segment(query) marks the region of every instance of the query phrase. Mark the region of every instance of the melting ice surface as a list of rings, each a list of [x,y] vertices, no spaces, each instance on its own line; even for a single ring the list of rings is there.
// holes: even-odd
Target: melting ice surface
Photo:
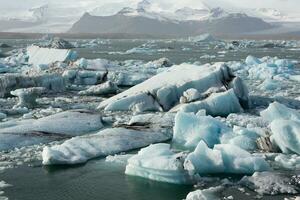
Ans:
[[[161,192],[166,199],[251,199],[255,197],[265,199],[295,199],[299,195],[300,145],[300,86],[299,51],[291,50],[300,46],[298,41],[222,41],[206,36],[177,41],[173,40],[144,41],[140,40],[74,40],[70,43],[59,40],[16,41],[9,50],[2,49],[0,63],[0,169],[6,182],[2,182],[4,193],[0,192],[0,200],[4,195],[11,199],[22,197],[19,185],[30,190],[30,178],[23,173],[19,182],[14,179],[14,173],[21,174],[25,165],[47,165],[47,169],[55,170],[76,164],[89,163],[62,170],[67,176],[56,177],[54,181],[64,183],[63,189],[80,174],[82,182],[89,181],[101,174],[101,179],[108,184],[109,190],[98,186],[92,199],[100,198],[102,194],[116,193],[109,168],[118,165],[117,174],[113,180],[122,184],[125,178],[131,184],[136,186],[143,182],[140,193],[147,193],[151,184],[158,184],[153,195],[146,195],[145,199],[149,199]],[[46,183],[50,181],[42,172],[42,167],[29,168],[31,178],[38,174]],[[95,174],[91,178],[83,172],[92,166]],[[39,183],[33,187],[38,191],[43,191],[45,185]],[[130,187],[119,187],[119,192],[128,194]],[[80,187],[77,195],[70,195],[75,199],[80,197]],[[112,199],[113,195],[107,195],[102,199]],[[32,199],[27,192],[23,199]],[[131,194],[121,196],[131,200]],[[163,194],[162,187],[166,190],[167,195]],[[37,198],[44,199],[39,193]],[[53,185],[53,191],[58,190]]]

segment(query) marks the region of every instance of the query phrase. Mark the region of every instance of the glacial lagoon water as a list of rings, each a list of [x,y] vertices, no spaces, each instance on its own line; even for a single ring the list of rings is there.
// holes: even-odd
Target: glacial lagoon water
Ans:
[[[39,163],[29,167],[25,165],[6,170],[0,174],[0,179],[12,185],[12,187],[4,188],[5,194],[10,200],[81,200],[87,199],[96,200],[114,200],[118,199],[127,200],[177,200],[184,199],[188,193],[194,189],[192,186],[177,185],[157,182],[141,178],[127,176],[124,174],[125,166],[122,164],[111,163],[105,162],[105,159],[95,159],[83,165],[71,166],[58,166],[44,167]],[[188,42],[168,41],[126,40],[109,40],[93,47],[75,48],[79,56],[89,59],[101,58],[120,61],[131,60],[138,60],[149,61],[158,59],[162,57],[167,57],[174,63],[179,64],[183,62],[199,62],[203,64],[210,62],[235,61],[243,60],[249,55],[260,57],[266,56],[295,59],[299,59],[300,49],[290,47],[282,48],[246,48],[233,51],[212,48],[206,45],[195,45]],[[242,193],[235,188],[230,188],[222,193],[222,196],[232,196],[236,199],[256,199],[256,194],[249,191]],[[14,47],[2,51],[4,52],[17,48],[24,47],[37,41],[33,40],[6,40],[1,42],[6,43]],[[288,196],[287,194],[280,196],[265,196],[260,199],[267,200],[278,200]],[[223,177],[235,180],[236,177],[229,177],[225,175]],[[86,41],[78,40],[72,42],[86,43]],[[135,47],[142,47],[143,53],[140,49],[136,50]],[[131,53],[125,52],[134,49]],[[142,46],[147,43],[146,47]]]
[[[9,169],[0,175],[1,179],[14,186],[5,189],[5,195],[11,200],[98,200],[180,200],[185,198],[188,193],[194,189],[193,186],[162,183],[149,180],[137,177],[126,176],[124,173],[125,167],[123,164],[105,162],[105,159],[97,159],[91,161],[86,164],[71,167],[69,166],[58,166],[46,167],[38,166],[32,167],[24,166],[13,169]],[[222,196],[232,196],[236,199],[243,199],[248,200],[257,199],[256,194],[250,191],[246,190],[247,195],[234,188],[229,188],[222,193]],[[278,195],[276,196],[264,196],[261,200],[281,200],[290,195]],[[224,177],[234,180],[237,178],[224,175]]]

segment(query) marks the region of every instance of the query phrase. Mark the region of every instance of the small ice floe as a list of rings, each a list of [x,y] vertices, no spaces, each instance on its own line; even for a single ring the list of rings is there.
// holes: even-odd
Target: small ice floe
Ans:
[[[5,97],[9,95],[11,91],[21,88],[38,87],[43,87],[51,91],[56,91],[56,92],[65,90],[65,82],[62,76],[58,74],[44,74],[28,76],[29,75],[15,74],[6,74],[2,76],[0,76],[0,97]]]
[[[289,175],[277,173],[275,172],[255,172],[252,176],[248,177],[244,177],[241,181],[241,185],[242,184],[262,195],[266,194],[268,195],[289,194],[298,194],[299,190],[296,185],[292,185],[292,177],[289,177]]]
[[[209,147],[213,147],[215,144],[219,144],[221,135],[225,134],[232,131],[231,129],[217,119],[210,116],[198,116],[192,113],[178,112],[175,118],[175,122],[173,139],[173,143],[182,148],[192,149],[193,151],[198,144],[201,140],[205,141]]]
[[[19,89],[12,91],[11,90],[11,94],[18,97],[19,99],[19,101],[17,105],[15,106],[20,107],[34,108],[37,104],[36,100],[41,94],[45,92],[46,89],[42,87],[33,87],[31,88],[25,88]]]
[[[126,165],[128,160],[129,159],[134,155],[132,154],[119,154],[114,155],[110,155],[105,158],[105,161],[111,163],[115,163],[119,164]]]
[[[166,112],[168,113],[150,113],[144,114],[134,115],[127,124],[127,125],[132,126],[148,126],[164,128],[173,128],[175,115],[176,114],[172,113]]]
[[[77,56],[76,52],[73,51],[68,49],[61,49],[47,48],[43,48],[36,46],[31,46],[27,48],[28,57],[29,55],[28,63],[34,65],[34,66],[41,65],[45,65],[57,62],[59,61],[60,62],[72,61],[76,60]]]
[[[159,144],[151,145],[147,147],[142,149],[134,156],[129,159],[126,167],[125,174],[134,176],[138,176],[161,182],[166,182],[180,184],[190,184],[194,181],[192,178],[184,168],[183,163],[184,163],[184,159],[186,155],[181,153],[175,153],[170,149],[170,145],[161,143]]]
[[[206,34],[198,35],[199,36],[190,37],[189,36],[188,41],[198,43],[207,43],[219,41],[216,38],[211,35],[207,33]]]
[[[269,122],[272,134],[271,137],[271,141],[275,142],[280,149],[283,153],[293,153],[300,154],[300,114],[298,111],[294,110],[276,102],[270,104],[268,108],[260,113],[263,119]]]
[[[64,142],[63,144],[50,147],[45,147],[42,154],[43,160],[43,165],[68,164],[74,164],[83,163],[90,159],[103,156],[112,155],[119,153],[143,147],[153,143],[162,142],[170,139],[171,135],[167,133],[153,132],[141,131],[133,130],[122,128],[112,128],[110,129],[106,129],[95,134],[78,137],[73,138]]]
[[[81,85],[94,85],[102,83],[105,78],[107,74],[107,72],[105,71],[96,71],[86,70],[72,69],[68,69],[63,72],[62,76],[66,82],[70,84]]]
[[[125,52],[124,54],[152,54],[156,52],[157,50],[145,47],[137,47],[130,49]]]
[[[221,186],[217,186],[219,187],[213,187],[206,189],[201,190],[199,189],[189,193],[188,194],[186,198],[186,200],[219,200],[222,198],[217,194],[220,193],[224,188]]]
[[[239,100],[235,94],[234,90],[232,88],[231,90],[224,92],[219,93],[215,93],[211,95],[206,99],[204,100],[191,103],[184,105],[181,106],[180,110],[186,112],[192,112],[196,113],[200,110],[206,110],[206,111],[208,115],[217,116],[226,116],[230,114],[231,113],[236,113],[244,111],[240,104]]]
[[[4,196],[4,191],[1,190],[4,189],[8,187],[11,187],[13,185],[8,184],[5,182],[0,180],[0,200],[8,200],[8,198]]]
[[[281,77],[290,78],[288,77],[294,73],[292,69],[294,68],[295,64],[297,64],[297,61],[286,59],[273,58],[269,57],[265,57],[260,59],[252,56],[248,56],[245,61],[246,67],[248,70],[249,75],[248,77],[252,79],[258,79],[262,80],[269,79],[276,79],[280,80]]]
[[[99,85],[91,86],[87,89],[78,93],[81,95],[102,95],[115,94],[117,93],[119,89],[117,85],[110,81],[108,81]]]
[[[182,94],[184,95],[180,97],[180,103],[188,103],[201,99],[203,99],[203,95],[200,93],[199,92],[199,91],[193,88],[187,90]]]
[[[63,112],[46,117],[35,120],[31,119],[29,120],[13,121],[9,121],[1,124],[0,135],[1,140],[0,146],[0,150],[7,150],[12,149],[18,147],[27,146],[51,141],[85,134],[101,129],[103,126],[100,115],[88,111],[80,110],[75,111],[69,111]]]

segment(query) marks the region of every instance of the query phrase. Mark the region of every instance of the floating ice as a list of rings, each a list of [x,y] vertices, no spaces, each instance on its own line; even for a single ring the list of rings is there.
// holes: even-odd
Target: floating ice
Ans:
[[[277,90],[281,88],[281,85],[279,81],[274,80],[270,79],[266,79],[260,86],[260,89],[265,90]]]
[[[184,154],[179,153],[177,154],[173,153],[170,149],[170,144],[154,144],[156,145],[151,145],[147,147],[140,150],[137,155],[134,156],[129,159],[126,168],[125,174],[134,176],[138,176],[149,179],[162,182],[177,183],[175,184],[191,183],[192,179],[189,175],[184,169],[183,164],[184,158]]]
[[[206,34],[198,35],[199,36],[190,37],[187,39],[191,42],[201,43],[206,42],[213,42],[218,40],[211,35],[207,33]]]
[[[75,47],[69,42],[63,39],[56,37],[52,38],[50,38],[50,40],[46,42],[39,45],[39,46],[47,48],[62,49],[70,49]]]
[[[6,118],[7,116],[7,114],[0,112],[0,121]]]
[[[39,87],[43,87],[49,90],[54,91],[63,91],[65,88],[65,84],[64,80],[61,75],[55,74],[47,74],[32,76],[17,74],[6,74],[2,76],[0,76],[0,97],[4,97],[8,95],[10,95],[10,91],[15,90],[20,88]]]
[[[106,107],[105,106],[105,110],[110,111],[125,111],[130,110],[134,111],[138,113],[146,111],[160,111],[162,110],[160,106],[155,100],[153,96],[149,93],[139,93],[139,94],[132,96],[125,97],[121,99],[115,101],[110,104]]]
[[[219,186],[220,187],[213,187],[206,189],[202,190],[198,190],[188,193],[186,200],[218,200],[222,199],[216,194],[223,190],[223,187]]]
[[[22,107],[33,108],[37,105],[36,98],[45,91],[45,88],[39,87],[35,87],[31,88],[27,88],[19,89],[12,91],[11,90],[11,94],[18,97],[19,99],[19,101],[17,105],[18,107]]]
[[[257,127],[256,131],[255,129],[249,129],[236,126],[234,126],[232,134],[226,134],[222,135],[221,139],[221,143],[226,144],[231,144],[239,147],[245,150],[249,151],[253,151],[257,149],[257,145],[256,141],[260,136],[261,129],[259,132]]]
[[[267,171],[271,169],[268,164],[263,158],[253,156],[246,151],[234,145],[226,144],[221,144],[215,145],[213,149],[210,149],[204,141],[200,141],[194,152],[190,153],[187,157],[184,164],[185,168],[186,169],[195,173],[204,174],[226,173],[241,174],[252,174],[257,171]]]
[[[272,133],[273,133],[271,137],[276,143],[283,153],[298,153],[296,154],[300,155],[300,121],[286,120],[274,120],[271,124],[271,129]]]
[[[98,84],[102,82],[107,73],[108,72],[103,71],[99,71],[81,70],[75,70],[71,69],[69,70],[65,70],[62,75],[67,82],[78,85],[93,85]]]
[[[282,167],[286,169],[293,170],[300,170],[300,156],[295,154],[286,155],[284,154],[280,154],[275,157],[275,161]]]
[[[289,78],[289,75],[293,73],[291,69],[293,69],[294,65],[296,62],[291,60],[285,59],[278,59],[277,57],[273,58],[269,57],[266,57],[259,59],[252,56],[247,56],[245,63],[249,66],[245,67],[248,69],[249,76],[248,77],[252,79],[259,79],[263,80],[268,79],[276,79],[280,77],[281,76],[282,77]]]
[[[203,98],[202,94],[198,92],[199,91],[193,88],[192,88],[190,89],[189,89],[184,92],[182,97],[180,97],[180,103],[189,103],[200,99]]]
[[[154,101],[162,107],[163,109],[168,110],[170,107],[175,105],[175,102],[179,102],[179,99],[187,89],[192,88],[196,89],[201,93],[206,91],[212,87],[222,87],[226,83],[230,82],[233,78],[230,69],[225,65],[220,64],[212,65],[204,65],[200,66],[185,64],[181,64],[183,65],[174,66],[142,83],[131,88],[100,103],[99,108],[106,108],[107,111],[111,109],[116,110],[118,109],[123,110],[129,110],[134,106],[128,106],[128,104],[132,105],[137,103],[140,104],[145,104],[145,102]],[[169,95],[160,95],[159,90],[164,88]],[[118,107],[114,106],[115,102],[121,102],[122,101],[123,107],[118,103]],[[126,104],[123,104],[122,99],[125,99]],[[168,98],[168,101],[164,101]],[[152,98],[151,100],[150,95]]]
[[[128,125],[133,126],[147,126],[152,125],[167,128],[173,127],[175,115],[174,113],[148,113],[146,114],[142,114],[133,116],[130,120],[128,124]]]
[[[115,84],[109,81],[106,82],[98,85],[97,85],[89,87],[88,89],[83,91],[79,92],[80,95],[101,95],[116,94],[119,89]]]
[[[297,111],[293,109],[289,108],[284,105],[277,102],[273,102],[275,103],[271,103],[268,108],[260,113],[260,114],[263,118],[265,120],[269,122],[271,122],[275,120],[291,120],[300,121],[300,113]]]
[[[67,61],[75,60],[77,56],[76,53],[70,50],[64,49],[59,49],[43,48],[36,46],[31,46],[27,48],[27,49],[29,57],[28,63],[31,64],[35,65],[48,64],[54,63],[58,61],[62,62]]]
[[[248,65],[257,65],[262,63],[259,59],[253,56],[250,55],[246,58],[245,63]]]
[[[206,142],[209,147],[213,147],[216,144],[220,144],[220,138],[222,134],[227,134],[232,130],[224,124],[218,120],[210,116],[198,116],[192,113],[178,112],[175,118],[175,124],[174,128],[173,143],[182,147],[190,149],[194,149],[202,139]]]
[[[0,180],[0,195],[0,200],[8,200],[8,198],[2,195],[5,193],[2,191],[1,190],[2,189],[13,186],[9,184],[8,184],[5,182]]]
[[[256,172],[250,177],[245,177],[241,180],[242,184],[243,184],[254,190],[260,194],[276,195],[281,194],[298,194],[298,190],[297,187],[291,184],[291,178],[288,177],[282,174],[280,174],[272,172]]]
[[[128,160],[129,159],[134,155],[132,154],[122,154],[118,155],[110,155],[105,158],[105,161],[111,163],[116,163],[120,164],[124,165],[122,164],[126,165]]]
[[[260,113],[261,115],[266,121],[270,122],[271,132],[272,130],[271,140],[273,140],[281,150],[284,153],[295,153],[300,154],[300,114],[298,111],[294,110],[276,102],[270,104],[268,108]]]
[[[171,138],[169,134],[154,132],[139,131],[126,129],[122,128],[114,128],[110,129],[107,129],[95,134],[77,137],[71,139],[64,142],[63,144],[50,147],[45,147],[42,154],[43,158],[43,165],[62,164],[72,164],[83,163],[90,159],[97,157],[110,155],[135,149],[143,147],[153,143],[165,141]]]
[[[36,120],[25,120],[17,121],[13,123],[9,121],[1,124],[0,135],[1,138],[0,143],[0,150],[13,149],[11,148],[17,147],[26,146],[43,142],[51,141],[51,136],[54,139],[61,139],[66,137],[82,135],[101,129],[103,125],[101,121],[101,116],[97,114],[82,110],[83,111],[68,111],[56,114]]]
[[[229,89],[231,90],[225,92],[219,93],[214,93],[206,99],[202,101],[199,101],[183,105],[180,109],[181,111],[188,112],[192,112],[196,113],[200,110],[206,110],[207,115],[218,116],[226,116],[230,114],[231,113],[235,113],[242,112],[243,110],[235,93],[233,89]]]

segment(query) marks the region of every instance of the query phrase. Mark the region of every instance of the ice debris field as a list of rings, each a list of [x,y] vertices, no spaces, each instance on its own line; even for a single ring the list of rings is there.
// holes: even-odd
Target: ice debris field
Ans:
[[[185,196],[187,200],[222,199],[233,199],[235,195],[223,195],[225,189],[234,188],[247,196],[246,189],[253,192],[253,197],[262,199],[271,195],[280,195],[287,199],[299,199],[300,173],[300,44],[296,41],[234,41],[208,40],[201,36],[180,41],[148,41],[144,44],[130,49],[106,53],[104,57],[90,58],[83,58],[87,50],[105,45],[115,47],[114,41],[107,40],[77,41],[70,42],[60,39],[41,40],[34,43],[24,41],[26,45],[16,45],[9,51],[3,50],[0,64],[0,174],[11,168],[37,163],[48,166],[81,164],[96,158],[106,158],[107,163],[120,162],[124,167],[124,174],[170,184],[194,185],[194,190]],[[190,51],[201,60],[173,61],[164,57],[147,61],[137,58],[154,55],[169,55],[173,51],[177,53]],[[12,185],[0,179],[0,199],[6,199],[4,189]],[[260,57],[244,54],[254,49],[263,49]],[[218,55],[204,54],[198,49],[215,49]],[[268,50],[274,52],[287,52],[280,57],[269,56]],[[296,52],[294,58],[289,58],[289,52]],[[133,54],[135,59],[122,59]],[[174,43],[177,48],[166,48]],[[236,176],[233,181],[225,177]],[[231,56],[231,60],[221,60]]]

